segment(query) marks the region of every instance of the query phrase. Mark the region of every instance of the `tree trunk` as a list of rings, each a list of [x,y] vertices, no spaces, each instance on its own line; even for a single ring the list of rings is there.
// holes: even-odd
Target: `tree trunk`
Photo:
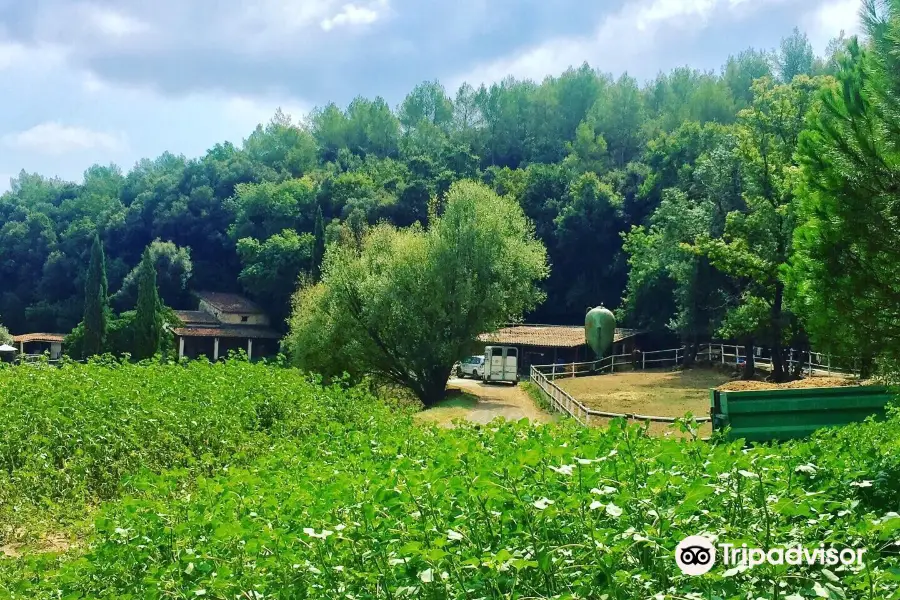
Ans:
[[[782,319],[784,287],[780,280],[776,284],[775,295],[772,307],[771,316],[772,342],[772,380],[777,383],[786,381],[782,344]]]
[[[874,368],[874,358],[872,354],[866,351],[861,357],[860,362],[860,368],[859,375],[860,379],[868,379],[872,375]]]
[[[432,407],[446,397],[446,388],[448,379],[450,375],[450,367],[439,367],[430,370],[418,385],[412,386],[413,390],[426,408]]]
[[[753,350],[754,340],[750,337],[746,342],[747,354],[744,368],[742,376],[742,380],[752,380],[755,376],[755,362]],[[735,355],[739,354],[738,348]]]
[[[682,365],[686,368],[690,367],[694,364],[697,352],[697,346],[696,337],[692,336],[690,339],[684,342],[685,349],[685,353]]]

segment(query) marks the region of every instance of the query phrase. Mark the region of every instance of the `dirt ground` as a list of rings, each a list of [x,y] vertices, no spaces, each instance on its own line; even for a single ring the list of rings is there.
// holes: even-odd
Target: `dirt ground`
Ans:
[[[732,379],[729,375],[712,370],[690,369],[683,371],[656,371],[652,370],[566,379],[557,379],[556,384],[588,407],[603,411],[671,417],[680,417],[689,412],[696,416],[707,416],[709,411],[709,388],[718,387]]]
[[[681,371],[653,370],[557,380],[557,385],[590,408],[611,412],[671,417],[679,417],[689,412],[698,417],[706,417],[709,413],[709,388],[735,391],[786,388],[828,387],[854,385],[856,381],[848,378],[820,376],[779,384],[762,381],[749,381],[735,380],[733,374],[712,369],[697,369]],[[650,433],[662,435],[668,434],[673,431],[666,423],[650,423]],[[700,428],[700,436],[710,435],[711,426],[707,424]]]
[[[747,391],[754,390],[787,389],[824,387],[842,387],[860,384],[857,380],[850,378],[831,376],[815,376],[803,379],[777,384],[764,381],[747,381],[737,380],[726,383],[717,387],[718,390],[725,391]]]
[[[498,417],[514,421],[526,418],[535,423],[546,423],[554,418],[537,406],[527,393],[516,385],[506,384],[486,384],[478,380],[451,378],[448,383],[448,399],[433,408],[423,411],[416,416],[418,420],[450,427],[454,419],[465,419],[474,423],[485,424]]]

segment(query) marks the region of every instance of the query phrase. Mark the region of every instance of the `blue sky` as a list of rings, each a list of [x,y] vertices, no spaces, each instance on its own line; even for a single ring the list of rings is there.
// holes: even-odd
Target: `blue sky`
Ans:
[[[596,68],[617,74],[626,71],[643,80],[680,65],[718,70],[728,57],[750,46],[771,49],[796,25],[805,30],[819,53],[838,32],[856,33],[858,0],[352,0],[0,0],[0,190],[8,188],[8,179],[23,169],[77,181],[90,164],[115,162],[127,170],[141,157],[154,157],[166,150],[195,157],[220,140],[239,142],[279,107],[299,119],[311,108],[333,100],[344,107],[355,95],[382,96],[393,106],[419,81],[438,78],[452,93],[460,83],[490,83],[510,74],[539,80],[586,61]]]

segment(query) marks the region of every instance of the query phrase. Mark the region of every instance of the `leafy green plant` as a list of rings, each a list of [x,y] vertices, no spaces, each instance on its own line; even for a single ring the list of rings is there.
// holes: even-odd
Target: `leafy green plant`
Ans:
[[[74,507],[79,502],[105,500],[91,518],[92,532],[65,555],[41,554],[0,561],[0,598],[608,598],[671,598],[887,599],[900,597],[896,543],[900,522],[896,509],[868,497],[885,453],[897,454],[900,437],[897,418],[826,432],[801,442],[745,448],[743,444],[649,437],[644,428],[616,420],[606,429],[580,428],[565,420],[553,425],[502,422],[449,429],[418,425],[407,414],[393,412],[361,388],[322,385],[294,370],[233,361],[179,365],[113,363],[0,370],[0,415],[12,433],[0,433],[1,490],[13,489],[0,507],[24,495],[37,504],[49,499]],[[716,568],[704,577],[683,576],[673,559],[675,546],[684,536],[704,533],[732,543],[768,548],[785,545],[860,547],[867,550],[865,567],[757,567],[749,570]]]

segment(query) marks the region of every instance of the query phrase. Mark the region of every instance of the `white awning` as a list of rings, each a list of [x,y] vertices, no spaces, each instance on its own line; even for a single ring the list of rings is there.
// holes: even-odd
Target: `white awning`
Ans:
[[[0,345],[0,352],[13,352],[17,351],[17,349],[7,344],[2,344],[4,345]]]

